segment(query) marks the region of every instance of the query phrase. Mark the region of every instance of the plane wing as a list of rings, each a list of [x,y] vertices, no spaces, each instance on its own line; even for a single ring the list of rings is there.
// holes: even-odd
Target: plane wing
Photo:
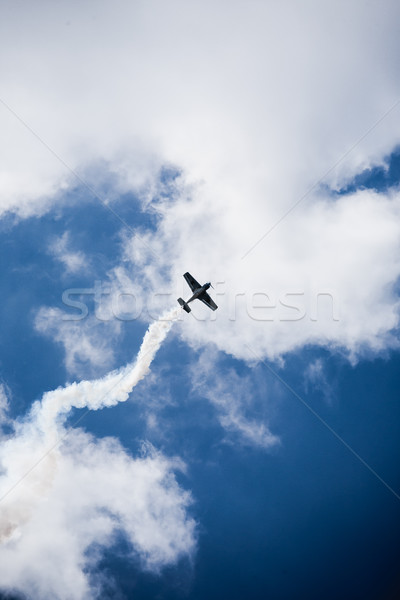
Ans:
[[[198,298],[200,300],[207,306],[212,310],[215,311],[218,307],[208,294],[207,292],[203,292]]]
[[[193,292],[200,288],[201,286],[191,275],[189,272],[187,272],[183,275],[188,284]]]

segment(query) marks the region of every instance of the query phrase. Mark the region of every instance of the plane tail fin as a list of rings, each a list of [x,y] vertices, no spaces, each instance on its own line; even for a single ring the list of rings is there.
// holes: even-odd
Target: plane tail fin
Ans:
[[[191,311],[190,307],[188,305],[182,298],[178,298],[178,302],[187,313],[190,313]]]

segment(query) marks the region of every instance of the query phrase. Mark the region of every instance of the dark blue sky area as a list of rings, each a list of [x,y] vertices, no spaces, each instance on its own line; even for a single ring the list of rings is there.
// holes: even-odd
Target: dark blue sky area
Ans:
[[[176,476],[183,487],[192,491],[194,502],[190,512],[198,521],[198,550],[192,564],[185,560],[157,575],[143,573],[135,562],[125,556],[131,552],[122,539],[119,546],[106,552],[101,566],[115,581],[104,593],[104,598],[176,599],[309,599],[393,600],[399,597],[400,501],[263,365],[253,368],[224,355],[216,366],[216,378],[232,369],[255,382],[249,418],[268,418],[272,432],[280,437],[281,444],[268,451],[244,446],[236,436],[225,433],[218,421],[215,408],[199,391],[192,390],[190,369],[199,357],[172,334],[160,351],[151,367],[155,377],[136,386],[131,400],[114,408],[88,413],[79,425],[98,436],[115,435],[135,455],[141,440],[147,438],[166,454],[181,456],[188,466],[187,473]],[[63,348],[34,330],[33,319],[41,305],[62,307],[61,296],[65,287],[90,287],[120,260],[121,223],[103,206],[78,189],[69,203],[39,219],[28,219],[18,223],[3,222],[0,233],[2,302],[0,306],[2,333],[0,340],[0,374],[13,393],[12,415],[23,414],[33,400],[68,380],[63,363]],[[317,348],[308,348],[287,358],[284,370],[272,365],[273,369],[400,495],[399,453],[400,449],[400,353],[351,366],[341,357]],[[60,264],[48,254],[49,241],[69,230],[73,249],[84,251],[91,260],[92,271],[78,276],[64,275]],[[351,185],[380,188],[397,183],[400,173],[400,154],[394,153],[386,173],[378,169],[360,175]],[[124,323],[124,331],[116,351],[117,366],[131,360],[139,346],[146,326],[141,323]],[[144,214],[133,197],[127,196],[118,204],[118,213],[133,227],[155,227],[155,214]],[[328,393],[304,383],[306,368],[317,359],[322,361]],[[163,435],[147,431],[143,406],[153,398],[161,402],[157,414]],[[162,175],[166,183],[176,175],[167,171]],[[72,422],[82,414],[77,410],[71,418]]]
[[[390,598],[390,589],[397,584],[400,524],[400,501],[315,418],[294,395],[283,390],[279,414],[274,420],[273,431],[281,436],[281,445],[271,451],[246,448],[238,443],[222,443],[223,433],[213,418],[213,410],[205,400],[190,394],[184,376],[174,382],[173,395],[178,405],[165,411],[168,419],[176,424],[169,439],[162,441],[163,451],[184,457],[190,468],[181,483],[192,490],[195,501],[192,511],[199,523],[199,540],[198,553],[193,566],[183,564],[158,578],[142,574],[110,558],[108,564],[114,566],[128,597],[151,598],[267,598]],[[318,394],[309,393],[305,399],[340,435],[356,451],[397,491],[400,487],[398,460],[400,444],[398,392],[400,380],[400,360],[398,356],[389,360],[356,367],[340,367],[341,378],[334,401],[330,406],[324,404]],[[297,370],[284,374],[291,386],[299,385]],[[137,413],[134,404],[116,410]],[[175,342],[171,342],[165,350],[165,354],[173,355]],[[271,376],[264,374],[267,385]]]

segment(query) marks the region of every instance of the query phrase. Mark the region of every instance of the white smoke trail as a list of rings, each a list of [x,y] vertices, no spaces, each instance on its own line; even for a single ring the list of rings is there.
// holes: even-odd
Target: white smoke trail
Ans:
[[[114,405],[127,400],[131,391],[148,372],[155,355],[171,328],[173,323],[177,320],[181,311],[180,307],[176,307],[163,314],[159,319],[150,325],[145,335],[135,362],[115,371],[111,372],[101,379],[89,381],[82,381],[44,394],[42,401],[33,406],[33,410],[38,412],[38,423],[43,425],[44,430],[47,430],[47,419],[53,424],[59,415],[67,413],[73,408],[87,408],[91,410],[95,410]]]
[[[93,410],[111,406],[127,400],[131,391],[148,372],[155,355],[180,313],[180,306],[165,313],[148,328],[135,361],[120,369],[112,372],[100,379],[76,383],[45,393],[41,401],[35,402],[26,418],[15,426],[15,435],[0,444],[0,541],[9,538],[18,527],[29,519],[31,513],[37,503],[50,490],[57,467],[57,461],[60,455],[58,444],[66,432],[64,425],[66,417],[72,408],[86,408]]]

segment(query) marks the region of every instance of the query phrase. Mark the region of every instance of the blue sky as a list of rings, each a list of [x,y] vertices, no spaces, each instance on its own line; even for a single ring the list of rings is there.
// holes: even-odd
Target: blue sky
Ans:
[[[399,218],[400,153],[397,126],[399,107],[397,5],[389,1],[387,13],[359,2],[324,8],[314,2],[277,7],[272,3],[191,6],[175,1],[172,8],[121,1],[115,11],[105,2],[77,6],[40,4],[38,11],[4,8],[9,26],[0,39],[5,52],[19,39],[2,76],[0,118],[10,146],[1,148],[3,160],[0,180],[1,318],[0,362],[0,597],[37,599],[187,599],[396,598],[400,589],[398,572],[400,491]],[[175,312],[176,298],[190,293],[181,275],[188,270],[201,282],[212,280],[219,309],[213,314],[197,302],[190,314]]]

